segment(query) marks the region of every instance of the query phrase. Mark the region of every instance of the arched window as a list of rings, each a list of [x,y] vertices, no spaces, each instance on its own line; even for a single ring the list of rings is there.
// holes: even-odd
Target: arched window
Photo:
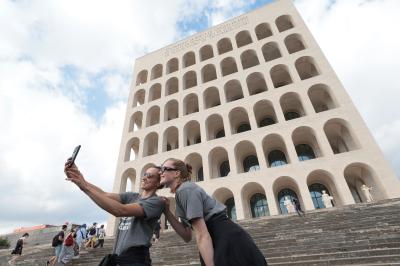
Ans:
[[[198,98],[196,94],[193,93],[188,95],[184,98],[183,105],[183,111],[184,115],[186,115],[197,112],[199,111]]]
[[[227,208],[227,214],[230,219],[234,221],[238,220],[237,219],[236,215],[236,211],[234,199],[233,196],[225,201],[225,204]]]
[[[211,45],[205,45],[207,46],[203,46],[200,50],[200,60],[203,61],[204,61],[213,57],[214,56],[213,51],[213,49]]]
[[[197,76],[195,71],[190,71],[186,73],[185,73],[183,77],[183,90],[191,88],[195,86],[197,86]]]
[[[256,193],[251,197],[250,202],[252,217],[253,218],[265,216],[269,215],[269,211],[267,201],[265,195],[264,195],[260,193]]]
[[[136,79],[136,85],[140,85],[143,84],[147,82],[147,78],[148,72],[147,70],[143,70],[139,72]]]
[[[212,140],[217,138],[218,137],[216,136],[221,137],[219,132],[224,130],[224,126],[222,116],[221,116],[218,114],[213,114],[206,119],[206,129],[207,133],[206,138],[208,140]],[[222,137],[225,136],[224,134]]]
[[[241,47],[249,44],[252,43],[251,35],[250,34],[247,30],[243,30],[237,34],[235,38],[236,38],[237,47],[239,48]]]
[[[217,42],[218,52],[220,54],[222,54],[230,51],[233,50],[232,44],[230,39],[228,38],[224,38]]]
[[[287,214],[288,212],[288,211],[284,205],[285,197],[288,197],[293,203],[293,198],[299,199],[298,198],[296,194],[293,190],[287,188],[282,190],[278,193],[279,208],[280,207],[281,214]]]
[[[201,71],[202,77],[202,81],[203,83],[211,81],[217,79],[217,76],[215,66],[211,64],[207,64],[209,65],[204,66]]]
[[[273,82],[275,88],[281,87],[292,83],[292,80],[287,67],[283,65],[278,65],[271,68],[270,73],[271,78]]]
[[[251,172],[259,170],[260,168],[257,156],[253,155],[250,155],[245,158],[243,162],[243,166],[244,172]]]
[[[187,52],[183,57],[183,67],[188,67],[195,64],[196,62],[195,57],[195,53],[193,52]]]
[[[264,77],[261,73],[257,72],[250,74],[246,79],[246,81],[250,96],[251,95],[253,95],[267,91],[267,86]]]
[[[302,81],[306,79],[311,78],[320,74],[317,68],[313,58],[306,56],[305,56],[296,60],[295,65],[297,71]]]
[[[273,35],[271,30],[269,24],[265,23],[263,23],[256,26],[255,30],[258,41],[259,40],[269,37]]]
[[[179,108],[178,101],[174,100],[170,100],[165,106],[164,109],[164,121],[169,121],[178,118],[179,114]]]
[[[324,126],[324,130],[327,137],[330,145],[334,154],[336,154],[351,151],[359,148],[358,142],[353,136],[349,127],[350,127],[347,122],[341,119],[330,119]]]
[[[155,84],[150,88],[149,93],[149,102],[155,100],[162,98],[161,97],[161,84],[157,83]]]
[[[178,92],[179,90],[179,85],[178,78],[174,77],[173,77],[166,82],[166,86],[165,95],[167,96]]]
[[[179,66],[178,60],[177,58],[174,58],[170,59],[167,63],[166,72],[167,74],[172,73],[178,70]]]
[[[266,117],[262,119],[259,124],[259,127],[262,127],[275,124],[275,122],[273,118],[269,117]]]
[[[229,161],[223,161],[220,166],[219,168],[220,170],[220,177],[224,177],[229,175],[230,171],[230,168]]]
[[[158,78],[162,76],[163,66],[160,64],[158,64],[154,66],[151,71],[151,80]]]
[[[319,183],[315,183],[311,185],[310,184],[309,189],[314,206],[316,209],[320,209],[325,208],[325,206],[322,200],[322,192],[324,189],[326,193],[330,195],[331,195],[328,189],[323,185]],[[333,201],[332,204],[333,206]]]
[[[135,93],[135,94],[133,102],[133,107],[139,106],[144,104],[145,100],[145,90],[143,89],[140,90]]]
[[[275,22],[277,27],[279,31],[280,32],[281,32],[285,31],[294,27],[292,21],[291,17],[288,15],[285,15],[278,17]]]
[[[286,156],[285,155],[282,151],[278,150],[272,150],[268,155],[268,162],[270,167],[282,166],[283,165],[287,164]]]
[[[315,112],[319,113],[320,112],[326,111],[332,109],[336,107],[336,105],[332,98],[330,94],[330,89],[327,85],[321,84],[316,84],[311,87],[308,92],[308,95],[314,108]]]
[[[300,35],[296,34],[292,34],[288,36],[287,36],[284,41],[287,49],[289,53],[290,54],[306,49]]]
[[[238,125],[240,126],[238,127],[236,132],[239,133],[251,130],[251,128],[249,124],[245,123],[245,124]]]
[[[239,81],[235,79],[227,82],[224,86],[224,90],[226,98],[226,101],[229,102],[241,99],[244,97],[242,87],[240,81]]]
[[[295,148],[298,156],[299,161],[304,161],[314,159],[316,158],[315,154],[313,150],[309,145],[305,144],[299,144],[298,146],[297,144]]]
[[[202,181],[204,181],[203,167],[200,167],[197,172],[197,182]]]
[[[211,108],[216,106],[220,105],[220,98],[218,89],[215,87],[210,87],[205,90],[203,94],[204,104],[205,109]]]
[[[273,42],[271,42],[266,44],[262,47],[262,49],[263,55],[266,62],[271,61],[275,59],[279,58],[282,56],[277,43]]]
[[[220,64],[222,75],[223,76],[225,76],[233,73],[238,72],[238,69],[234,58],[233,57],[229,57],[224,59],[223,59]]]
[[[285,112],[284,116],[287,121],[301,117],[300,114],[296,113],[298,112],[293,112],[291,111],[286,113]]]
[[[240,56],[243,69],[246,69],[254,66],[259,65],[259,61],[256,52],[253,50],[246,50]]]

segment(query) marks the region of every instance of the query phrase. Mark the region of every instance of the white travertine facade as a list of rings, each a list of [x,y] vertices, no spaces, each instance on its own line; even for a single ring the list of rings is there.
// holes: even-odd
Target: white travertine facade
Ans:
[[[229,215],[237,220],[266,215],[277,215],[288,212],[283,203],[285,196],[298,198],[305,211],[325,207],[321,199],[321,190],[326,190],[333,198],[334,207],[368,200],[361,186],[372,187],[371,193],[374,200],[400,197],[400,185],[395,173],[386,160],[351,100],[294,6],[290,0],[280,0],[231,20],[137,59],[135,65],[125,120],[113,192],[139,191],[141,174],[152,164],[159,165],[166,159],[172,157],[184,160],[193,166],[192,179],[209,193],[228,206]],[[114,216],[109,218],[108,232],[111,236],[116,225]],[[157,194],[172,197],[167,188]],[[132,187],[127,187],[127,179],[131,181]]]

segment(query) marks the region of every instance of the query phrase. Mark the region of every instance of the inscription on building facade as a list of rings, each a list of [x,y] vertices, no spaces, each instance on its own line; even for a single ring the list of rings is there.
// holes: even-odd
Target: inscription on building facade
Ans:
[[[238,18],[237,18],[225,23],[215,27],[210,30],[200,33],[183,41],[171,46],[164,49],[164,56],[168,57],[169,56],[179,52],[183,50],[197,45],[198,44],[206,41],[223,34],[229,32],[246,25],[250,22],[247,16],[243,16]]]

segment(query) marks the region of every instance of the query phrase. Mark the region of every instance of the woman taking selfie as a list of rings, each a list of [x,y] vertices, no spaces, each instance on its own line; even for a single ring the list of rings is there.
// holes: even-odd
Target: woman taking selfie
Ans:
[[[161,180],[161,184],[169,188],[171,192],[175,194],[176,206],[176,215],[181,219],[182,223],[170,212],[168,199],[164,198],[166,202],[165,215],[172,226],[179,235],[187,242],[191,240],[193,228],[195,233],[197,245],[200,252],[200,260],[202,265],[211,266],[262,266],[267,265],[266,260],[248,233],[243,230],[240,226],[233,222],[227,217],[225,204],[224,205],[208,195],[203,189],[196,184],[190,181],[191,170],[191,166],[184,163],[183,161],[171,158],[166,160],[163,164],[160,170]]]

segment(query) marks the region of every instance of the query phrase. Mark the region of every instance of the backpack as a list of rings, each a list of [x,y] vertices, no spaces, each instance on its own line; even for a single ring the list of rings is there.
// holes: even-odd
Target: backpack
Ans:
[[[96,234],[96,228],[95,227],[91,227],[89,230],[89,235],[93,235],[92,236]]]
[[[64,245],[67,246],[72,246],[74,242],[73,235],[71,232],[70,235],[69,233],[66,239],[65,238]]]
[[[58,234],[54,236],[52,240],[52,245],[51,243],[52,247],[54,247],[58,246],[60,241],[59,238],[60,233],[58,233]]]

